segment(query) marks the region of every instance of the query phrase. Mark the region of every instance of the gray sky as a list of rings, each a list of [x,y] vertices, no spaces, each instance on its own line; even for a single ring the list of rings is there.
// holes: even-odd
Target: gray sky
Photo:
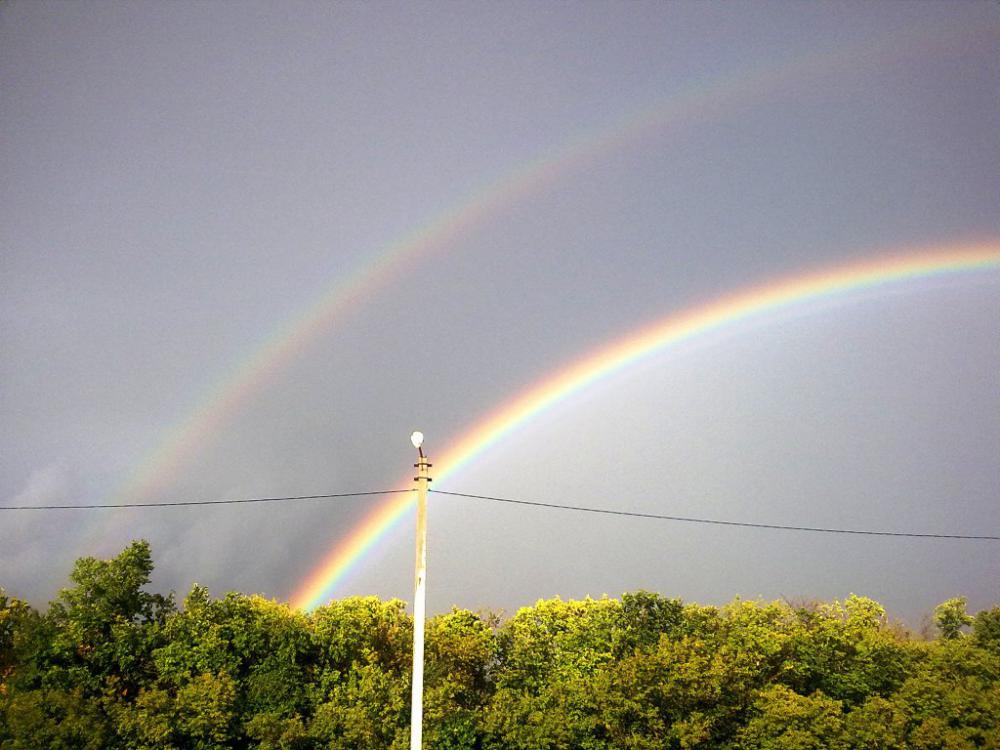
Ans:
[[[140,500],[163,501],[397,488],[413,462],[408,433],[420,427],[432,458],[494,408],[578,356],[656,319],[746,286],[904,248],[947,248],[971,241],[1000,243],[1000,5],[971,1],[904,3],[3,3],[0,12],[0,496],[3,505],[106,502],[118,497],[158,445],[267,340],[388,249],[478,196],[502,201],[368,289],[209,432],[188,440],[189,455]],[[1000,534],[1000,272],[910,282],[768,317],[665,352],[558,405],[450,479],[442,489],[554,502],[758,522],[970,534]],[[973,610],[1000,602],[1000,544],[828,536],[706,527],[518,508],[436,496],[431,507],[429,607],[517,607],[554,594],[576,597],[645,588],[710,604],[741,597],[874,597],[912,624],[944,598],[966,594]],[[0,585],[39,604],[54,596],[78,555],[113,555],[133,537],[153,542],[157,587],[185,592],[193,581],[285,599],[378,500],[145,511],[5,512],[0,520]],[[370,554],[336,593],[410,597],[413,526],[403,525]],[[517,194],[492,190],[513,172],[582,144],[586,157],[544,171]],[[650,112],[661,118],[587,151],[588,140]]]

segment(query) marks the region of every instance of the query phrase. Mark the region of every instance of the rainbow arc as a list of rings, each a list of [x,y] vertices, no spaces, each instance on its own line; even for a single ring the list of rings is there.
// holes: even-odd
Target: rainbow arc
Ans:
[[[670,314],[596,349],[532,385],[479,420],[441,453],[436,462],[438,485],[489,452],[491,448],[562,401],[627,368],[679,344],[738,323],[864,289],[884,287],[924,278],[1000,270],[1000,241],[932,250],[897,252],[874,259],[777,280],[731,293],[708,303]],[[326,601],[344,579],[412,509],[413,498],[407,493],[386,501],[368,515],[347,538],[336,544],[290,598],[293,606],[310,610]]]
[[[118,503],[153,497],[171,484],[191,457],[203,450],[231,417],[305,352],[313,342],[355,312],[416,262],[453,246],[457,240],[536,193],[591,164],[648,137],[718,119],[788,92],[834,71],[850,71],[923,52],[928,44],[953,37],[970,41],[970,29],[915,29],[898,31],[886,37],[828,51],[815,52],[775,65],[764,65],[682,87],[650,106],[630,113],[604,126],[580,130],[533,159],[514,165],[508,172],[461,197],[445,210],[370,255],[364,263],[334,279],[316,300],[277,327],[252,350],[210,384],[186,413],[159,436],[158,440],[111,496]]]

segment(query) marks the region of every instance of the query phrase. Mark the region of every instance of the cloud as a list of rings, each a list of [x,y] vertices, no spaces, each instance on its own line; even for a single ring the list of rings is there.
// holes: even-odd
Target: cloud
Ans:
[[[49,571],[58,566],[61,578],[67,573],[66,544],[60,545],[62,551],[56,551],[47,543],[53,536],[64,540],[67,523],[78,523],[79,519],[56,517],[50,511],[3,511],[3,542],[0,546],[0,585],[16,595],[36,603],[50,595],[57,580],[50,576],[44,581],[38,581],[37,570]],[[5,499],[2,504],[7,507],[69,504],[75,490],[74,476],[67,469],[64,462],[56,461],[34,471],[30,474],[21,490]]]
[[[4,503],[5,506],[35,506],[57,504],[67,504],[70,493],[71,480],[69,474],[61,463],[56,462],[35,471],[31,473],[23,489]]]

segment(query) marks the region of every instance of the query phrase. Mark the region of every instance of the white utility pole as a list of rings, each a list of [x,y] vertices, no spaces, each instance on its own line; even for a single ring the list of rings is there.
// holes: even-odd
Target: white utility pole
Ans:
[[[418,476],[414,478],[417,488],[416,549],[413,615],[414,623],[411,716],[411,731],[410,750],[422,750],[422,708],[424,649],[425,603],[426,593],[426,510],[428,485],[431,480],[428,471],[431,466],[422,452],[423,433],[415,431],[411,437],[411,442],[418,451],[418,463],[414,465],[418,470]]]

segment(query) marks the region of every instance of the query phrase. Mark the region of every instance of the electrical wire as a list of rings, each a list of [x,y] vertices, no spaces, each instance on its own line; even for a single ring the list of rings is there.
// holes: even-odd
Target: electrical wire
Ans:
[[[1000,536],[901,532],[800,526],[745,522],[657,514],[580,506],[488,496],[438,490],[429,490],[437,494],[535,507],[609,515],[724,526],[840,534],[918,538],[1000,541]]]
[[[1000,541],[1000,536],[905,532],[804,526],[747,522],[659,514],[545,502],[431,489],[434,494],[533,507],[616,516],[735,527],[822,533],[914,538]],[[0,506],[0,510],[74,510],[181,507],[279,502],[378,496],[408,492],[413,489],[394,489],[388,490],[290,496],[262,497],[252,498],[135,503],[106,503],[71,505],[40,505]]]
[[[152,508],[260,503],[357,497],[393,494],[414,491],[409,489],[397,489],[391,490],[292,496],[210,500],[195,500],[164,502],[105,504],[59,505],[13,506],[0,506],[0,510],[79,510],[121,508]]]

